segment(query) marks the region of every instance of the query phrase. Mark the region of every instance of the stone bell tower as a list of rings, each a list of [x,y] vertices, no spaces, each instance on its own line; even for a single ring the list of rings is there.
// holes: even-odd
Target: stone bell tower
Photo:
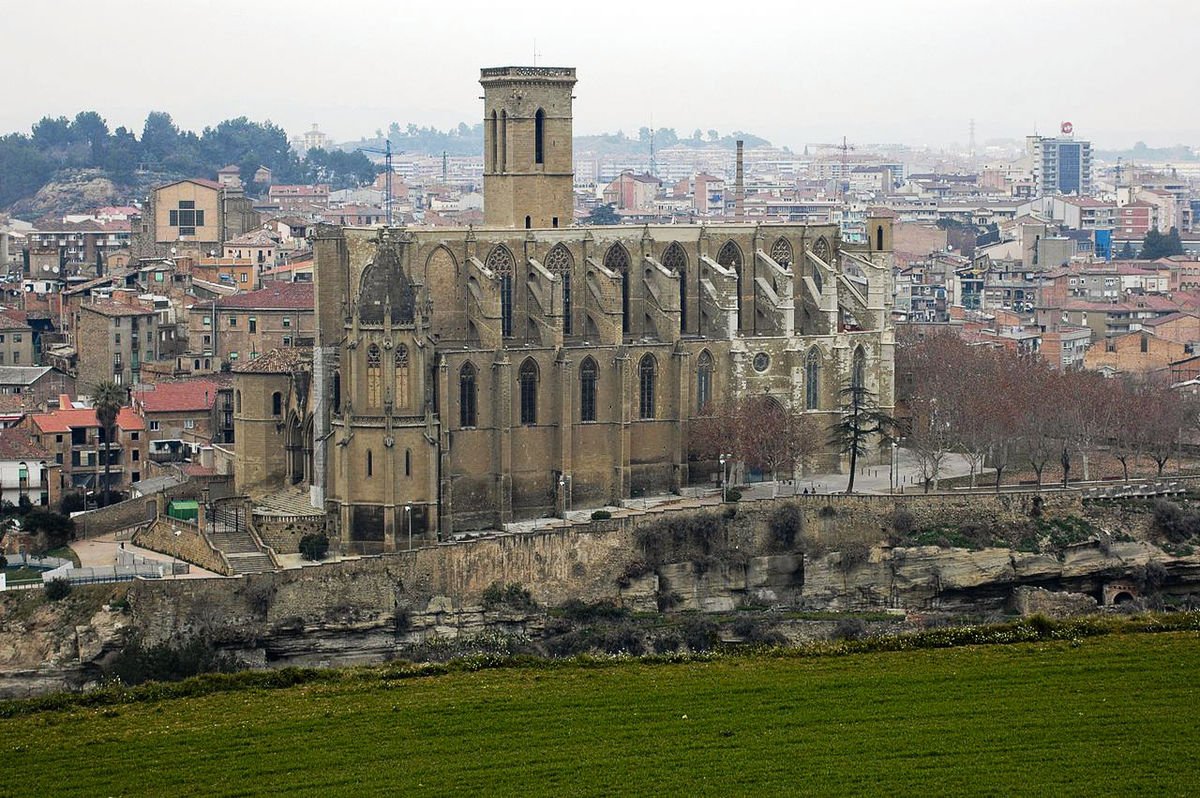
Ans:
[[[576,82],[575,68],[541,67],[497,67],[482,69],[480,81],[484,89],[484,198],[485,224],[490,227],[525,228],[552,228],[569,226],[573,219],[572,89]]]

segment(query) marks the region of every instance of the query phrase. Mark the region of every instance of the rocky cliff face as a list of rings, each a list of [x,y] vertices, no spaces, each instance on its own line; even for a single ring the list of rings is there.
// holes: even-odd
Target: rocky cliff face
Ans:
[[[555,531],[507,536],[234,579],[152,581],[78,589],[66,601],[48,605],[39,591],[0,595],[0,697],[94,684],[104,662],[131,632],[149,646],[202,635],[251,666],[354,664],[410,655],[412,647],[426,642],[493,634],[540,638],[548,618],[540,612],[482,609],[482,596],[490,584],[522,583],[542,607],[557,607],[572,599],[611,600],[638,613],[681,609],[720,612],[741,608],[969,614],[1054,607],[1054,612],[1070,612],[1140,592],[1139,575],[1155,569],[1154,591],[1200,593],[1200,556],[1175,557],[1146,542],[1113,542],[1105,535],[1049,553],[1030,553],[1001,548],[970,549],[864,543],[884,537],[895,506],[880,501],[832,503],[826,497],[801,506],[793,530],[780,529],[780,517],[766,502],[729,514],[704,511],[615,520],[586,531]],[[1019,519],[1025,508],[1010,498],[991,510]],[[784,633],[789,639],[828,632],[811,627]],[[971,509],[957,502],[947,510],[957,519]],[[1078,501],[1062,503],[1061,513],[1078,512]],[[1064,591],[1083,597],[1062,599]]]

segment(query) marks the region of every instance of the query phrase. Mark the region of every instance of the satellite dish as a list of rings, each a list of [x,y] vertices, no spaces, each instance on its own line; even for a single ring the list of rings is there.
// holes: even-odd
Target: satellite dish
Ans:
[[[50,268],[52,272],[57,274],[60,270],[58,266],[54,266]]]

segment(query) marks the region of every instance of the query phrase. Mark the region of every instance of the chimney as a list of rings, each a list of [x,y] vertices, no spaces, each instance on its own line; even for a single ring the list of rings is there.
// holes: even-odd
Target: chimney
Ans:
[[[735,221],[740,222],[744,220],[744,200],[745,196],[744,177],[743,156],[744,144],[743,140],[737,140],[736,145],[735,201],[735,207],[734,211]]]

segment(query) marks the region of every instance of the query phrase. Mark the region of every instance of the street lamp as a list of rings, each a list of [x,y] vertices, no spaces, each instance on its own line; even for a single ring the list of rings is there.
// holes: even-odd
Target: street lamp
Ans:
[[[721,468],[722,500],[723,503],[727,501],[727,478],[726,465],[732,461],[732,454],[721,453],[719,457],[719,463]]]
[[[558,481],[559,494],[562,508],[562,516],[564,520],[566,519],[567,507],[567,500],[565,487],[566,483],[565,474],[560,474]]]
[[[412,503],[405,504],[405,512],[407,517],[408,535],[408,547],[411,552],[413,547],[412,542]]]
[[[891,493],[895,493],[896,486],[895,483],[895,474],[897,454],[898,444],[894,439],[891,443],[891,457],[889,473],[889,481]]]

